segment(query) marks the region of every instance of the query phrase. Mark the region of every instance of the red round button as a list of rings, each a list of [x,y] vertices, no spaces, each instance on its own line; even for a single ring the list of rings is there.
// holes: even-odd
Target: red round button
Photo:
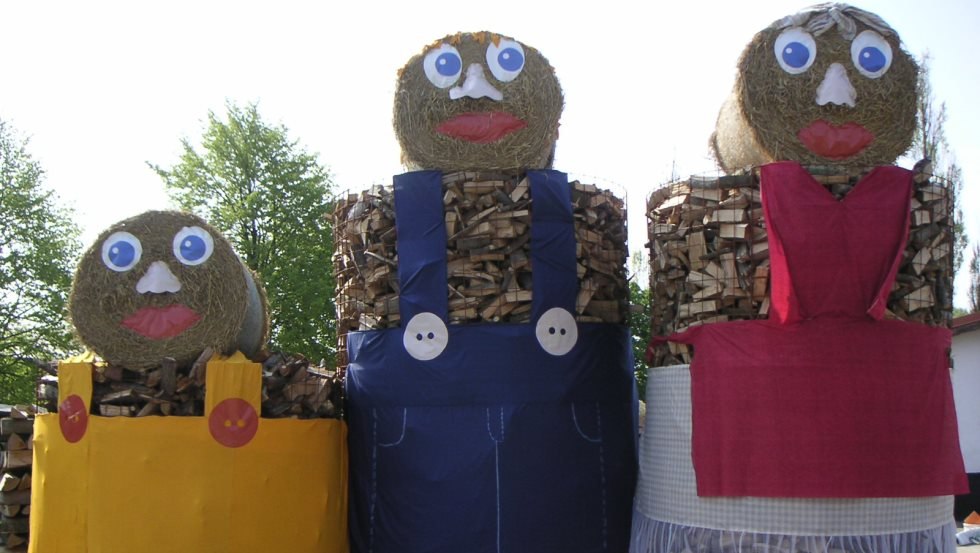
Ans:
[[[87,426],[89,415],[86,409],[85,404],[81,397],[75,394],[72,394],[59,404],[59,424],[62,434],[69,443],[75,443],[82,439],[87,430]]]
[[[251,441],[258,429],[258,415],[251,404],[240,398],[230,398],[222,401],[213,409],[209,417],[209,429],[212,436],[216,441],[227,447],[240,447]]]

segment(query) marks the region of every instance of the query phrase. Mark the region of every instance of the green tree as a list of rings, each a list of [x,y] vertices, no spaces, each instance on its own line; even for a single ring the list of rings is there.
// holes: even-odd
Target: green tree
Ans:
[[[946,104],[937,100],[930,81],[930,68],[931,56],[926,52],[919,60],[920,69],[917,84],[917,125],[913,142],[913,155],[921,159],[926,158],[932,160],[933,174],[946,182],[949,192],[953,234],[952,270],[954,277],[964,262],[964,254],[968,244],[961,201],[963,185],[962,172],[945,134],[945,124],[947,120]]]
[[[647,257],[641,252],[632,256],[632,274],[629,286],[631,313],[631,319],[630,323],[634,361],[634,374],[636,379],[640,400],[644,399],[648,372],[649,368],[645,359],[645,353],[650,337],[651,308],[650,301],[650,290],[648,286],[642,286],[638,280],[648,273]]]
[[[969,264],[969,284],[968,299],[971,313],[976,313],[980,312],[980,243],[974,245]]]
[[[242,108],[228,102],[224,119],[211,112],[198,151],[186,138],[182,140],[183,152],[178,163],[169,169],[149,164],[164,181],[170,196],[181,208],[195,212],[224,233],[248,267],[258,273],[265,285],[269,299],[272,348],[306,355],[315,361],[325,359],[332,364],[335,350],[334,280],[331,261],[333,247],[332,232],[327,216],[333,208],[328,196],[333,185],[328,171],[319,163],[317,155],[306,152],[296,141],[290,139],[284,125],[272,126],[262,120],[255,103]]]
[[[0,402],[13,403],[33,402],[36,371],[33,359],[48,360],[61,356],[74,347],[66,315],[66,301],[80,250],[79,233],[71,211],[58,205],[56,196],[43,185],[43,170],[27,151],[27,140],[19,138],[5,122],[0,121]]]

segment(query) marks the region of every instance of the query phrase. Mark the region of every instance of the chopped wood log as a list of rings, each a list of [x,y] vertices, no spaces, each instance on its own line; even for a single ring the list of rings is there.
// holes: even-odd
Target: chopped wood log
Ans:
[[[0,471],[9,471],[32,466],[33,450],[24,449],[13,451],[4,451],[0,452]]]
[[[0,492],[9,492],[17,489],[20,483],[21,477],[15,475],[9,472],[5,472],[0,479]]]
[[[115,417],[120,416],[131,417],[136,415],[136,407],[132,405],[121,405],[101,404],[99,407],[100,414],[105,417]]]
[[[527,177],[519,172],[460,172],[443,174],[443,199],[447,237],[447,269],[450,324],[486,322],[529,322],[533,291],[531,273],[530,230],[533,202]],[[392,188],[376,186],[359,194],[351,194],[339,201],[333,215],[336,249],[333,258],[337,282],[338,338],[337,368],[342,372],[346,364],[346,332],[387,328],[399,325],[397,259]],[[629,316],[625,261],[627,256],[624,202],[609,192],[574,180],[570,184],[580,288],[575,312],[579,320],[624,324]]]
[[[32,476],[30,472],[27,472],[21,476],[20,481],[17,486],[17,490],[27,490],[31,488],[32,482]]]
[[[174,394],[177,390],[177,377],[176,368],[177,364],[175,359],[171,358],[164,358],[160,368],[161,374],[161,387],[164,393],[169,396]]]
[[[20,490],[9,492],[0,492],[0,505],[11,505],[15,504],[20,505],[29,504],[31,499],[31,489]]]
[[[25,420],[32,419],[35,413],[33,407],[25,405],[16,405],[11,407],[10,412],[10,417],[15,420]]]
[[[27,450],[28,449],[26,441],[18,434],[12,434],[7,440],[5,445],[5,449],[9,451]]]
[[[23,546],[27,543],[27,537],[16,534],[8,534],[6,541],[6,548],[9,550]]]
[[[5,532],[9,534],[25,534],[29,532],[30,519],[27,517],[7,518],[5,517],[0,520],[0,532]]]
[[[0,515],[6,518],[12,518],[17,516],[21,511],[22,505],[16,504],[12,505],[0,505]]]
[[[12,434],[31,434],[33,431],[33,427],[34,421],[31,419],[27,420],[10,418],[0,419],[0,435],[4,436],[8,436]]]
[[[654,335],[665,336],[697,324],[721,321],[767,318],[769,310],[769,249],[758,181],[759,175],[756,170],[744,174],[713,177],[692,177],[686,181],[671,183],[653,192],[648,199],[647,210],[650,257],[651,322]],[[952,317],[952,236],[949,211],[948,184],[928,175],[915,184],[915,195],[911,202],[909,238],[895,287],[888,299],[888,316],[935,326],[950,326]],[[839,199],[848,193],[863,175],[836,167],[807,167],[813,177]],[[688,362],[690,351],[662,343],[654,348],[653,367]]]

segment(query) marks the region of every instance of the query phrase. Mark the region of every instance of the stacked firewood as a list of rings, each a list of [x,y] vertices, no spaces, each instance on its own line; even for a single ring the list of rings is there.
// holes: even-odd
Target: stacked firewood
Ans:
[[[456,172],[443,175],[443,202],[447,235],[449,320],[451,324],[490,322],[528,322],[533,294],[531,273],[530,234],[532,202],[527,177],[517,172]],[[337,290],[339,366],[344,368],[346,332],[399,326],[398,265],[393,190],[389,187],[376,186],[359,194],[351,194],[339,202],[334,214],[334,234],[337,244],[334,256]],[[576,306],[576,318],[582,322],[625,323],[628,312],[628,292],[626,280],[626,215],[623,201],[595,185],[570,182],[577,247],[577,267],[580,289]]]
[[[9,551],[26,545],[28,539],[32,474],[34,408],[25,406],[13,406],[0,421],[0,497],[0,541]]]
[[[648,233],[651,263],[650,283],[651,287],[652,334],[662,336],[681,331],[693,325],[734,320],[767,318],[769,306],[769,262],[768,243],[759,187],[758,170],[746,174],[712,177],[692,177],[686,181],[676,182],[654,192],[647,202]],[[950,324],[952,313],[952,232],[947,188],[928,174],[916,173],[915,178],[915,196],[911,204],[911,227],[904,258],[888,302],[886,317],[918,322],[934,326]],[[844,197],[863,175],[859,171],[849,175],[837,168],[807,167],[808,171],[837,198]],[[668,343],[656,346],[653,367],[690,362],[692,353],[687,345]]]
[[[96,415],[138,417],[155,415],[174,416],[203,416],[207,365],[212,353],[210,349],[202,353],[196,362],[187,369],[178,369],[173,359],[164,359],[160,367],[150,370],[136,371],[113,365],[95,364],[93,371],[93,392],[91,412]],[[342,384],[336,371],[315,365],[303,356],[274,353],[263,361],[262,396],[261,416],[267,418],[341,418],[341,400]],[[49,404],[57,401],[57,379],[50,376],[42,379],[39,395]]]

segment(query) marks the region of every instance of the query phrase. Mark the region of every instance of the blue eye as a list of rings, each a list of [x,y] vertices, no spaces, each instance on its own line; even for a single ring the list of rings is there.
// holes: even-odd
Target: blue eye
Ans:
[[[886,64],[886,60],[884,55],[879,49],[872,47],[866,47],[859,53],[859,64],[866,70],[873,73],[882,69]]]
[[[774,52],[778,65],[786,72],[794,75],[803,73],[811,67],[816,57],[817,51],[816,44],[811,34],[799,27],[791,27],[784,30],[779,34],[774,43]]]
[[[893,55],[890,44],[876,31],[866,30],[856,36],[851,45],[852,62],[858,71],[866,77],[873,79],[879,78],[887,72],[890,67]]]
[[[449,44],[443,43],[426,53],[422,63],[424,72],[429,81],[438,88],[447,88],[453,85],[459,78],[462,72],[462,59],[456,48]]]
[[[200,260],[202,258],[207,254],[207,247],[203,239],[197,236],[190,236],[181,241],[180,248],[181,257],[187,260],[192,261]]]
[[[448,52],[440,55],[436,58],[435,67],[439,74],[446,77],[452,77],[457,75],[461,72],[462,63],[460,58],[457,54]]]
[[[512,72],[520,70],[523,66],[524,62],[524,58],[523,53],[514,48],[506,48],[497,55],[498,63],[502,69]]]
[[[486,56],[487,66],[495,78],[503,83],[515,80],[525,66],[525,54],[521,44],[511,39],[500,38],[498,42],[489,44],[487,48]]]
[[[173,252],[178,261],[185,265],[198,265],[204,263],[210,257],[213,252],[214,246],[213,239],[209,233],[200,227],[195,226],[193,227],[184,227],[175,235],[173,243]]]
[[[120,231],[112,234],[104,241],[101,250],[103,263],[110,269],[117,272],[123,272],[127,271],[136,265],[139,261],[141,257],[142,251],[141,243],[135,236],[128,232]]]
[[[791,67],[798,69],[806,65],[810,57],[810,52],[804,45],[798,42],[792,42],[785,46],[782,52],[782,58],[785,63]]]

